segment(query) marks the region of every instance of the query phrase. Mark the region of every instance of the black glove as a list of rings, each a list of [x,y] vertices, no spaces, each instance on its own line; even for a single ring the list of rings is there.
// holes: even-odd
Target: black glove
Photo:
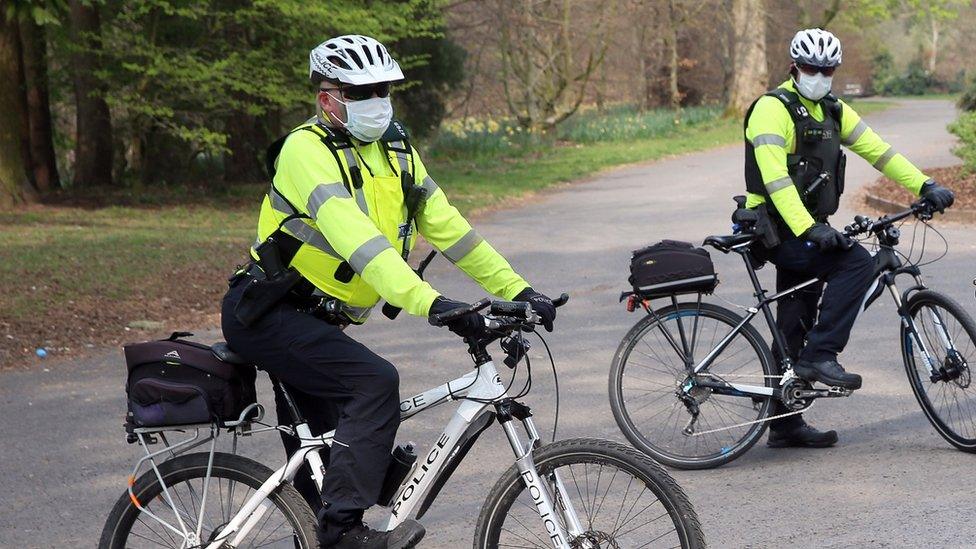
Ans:
[[[514,297],[514,301],[528,302],[539,317],[548,333],[553,331],[553,322],[556,316],[556,308],[550,298],[545,295],[535,291],[531,287],[527,287]]]
[[[824,223],[816,223],[804,233],[803,237],[807,240],[817,245],[821,251],[826,251],[834,249],[838,249],[849,250],[854,246],[854,242],[849,238],[835,229]]]
[[[949,207],[954,203],[954,193],[950,190],[933,181],[930,181],[922,185],[920,196],[931,205],[932,209],[944,214],[944,210]]]
[[[449,329],[456,334],[462,337],[478,336],[485,332],[486,327],[484,317],[478,313],[473,311],[464,314],[450,321],[446,324]],[[465,308],[470,307],[470,304],[453,300],[440,296],[435,299],[430,308],[429,315],[431,316],[460,308]]]

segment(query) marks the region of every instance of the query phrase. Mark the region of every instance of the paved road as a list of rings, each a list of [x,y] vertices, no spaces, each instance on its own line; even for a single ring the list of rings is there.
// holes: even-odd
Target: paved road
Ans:
[[[930,428],[915,403],[901,367],[892,304],[882,300],[862,318],[844,362],[865,377],[865,387],[848,400],[823,402],[811,414],[814,424],[839,429],[841,444],[829,450],[770,450],[761,445],[728,466],[708,471],[674,473],[695,504],[712,547],[964,547],[976,540],[976,499],[971,481],[975,457],[954,451]],[[477,225],[539,289],[554,294],[564,290],[574,295],[570,306],[560,312],[558,332],[551,338],[559,365],[564,409],[559,436],[598,436],[623,440],[613,422],[606,396],[608,364],[618,341],[636,319],[617,304],[618,291],[625,286],[627,257],[633,248],[667,237],[690,240],[726,231],[731,196],[741,189],[742,153],[741,145],[615,170],[490,216]],[[93,359],[0,374],[0,483],[5,499],[0,510],[0,547],[92,546],[113,500],[119,496],[137,448],[125,445],[121,435],[123,367],[118,350],[108,350]],[[353,332],[401,367],[405,396],[462,374],[470,365],[459,342],[415,319],[393,323],[380,318],[367,329]],[[483,496],[512,459],[500,431],[486,433],[425,519],[429,533],[424,547],[468,545]],[[955,114],[947,101],[905,101],[897,108],[869,117],[872,125],[922,166],[954,164],[945,125]],[[945,226],[953,253],[927,273],[929,281],[972,308],[976,252],[970,227]],[[482,294],[441,260],[430,269],[434,284],[453,297],[474,299]],[[424,442],[433,439],[451,412],[444,408],[404,425],[401,437]],[[745,276],[730,258],[718,257],[723,296],[745,302]],[[534,392],[529,397],[543,426],[551,422],[552,382],[539,367]],[[875,175],[860,159],[849,165],[849,197],[841,218],[850,219],[856,191]],[[276,439],[247,441],[248,451],[269,463],[281,459]],[[762,276],[771,284],[769,269]]]

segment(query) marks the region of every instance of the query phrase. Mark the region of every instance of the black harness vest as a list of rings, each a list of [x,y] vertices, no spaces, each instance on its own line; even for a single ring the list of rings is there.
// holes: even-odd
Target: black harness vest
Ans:
[[[830,93],[819,102],[826,113],[822,122],[816,120],[801,102],[798,94],[779,88],[764,94],[776,98],[784,104],[794,123],[795,129],[795,153],[787,153],[787,166],[789,175],[797,189],[807,209],[816,220],[823,221],[838,210],[840,196],[843,192],[846,157],[841,149],[841,122],[842,104]],[[757,163],[753,144],[746,138],[745,143],[746,152],[745,175],[747,192],[767,197],[767,206],[770,212],[775,212],[775,207],[770,200]],[[755,105],[755,101],[744,118],[746,127]]]

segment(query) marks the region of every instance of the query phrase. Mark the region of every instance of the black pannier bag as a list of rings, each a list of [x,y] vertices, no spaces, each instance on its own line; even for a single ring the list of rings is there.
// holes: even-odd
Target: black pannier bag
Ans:
[[[126,388],[128,399],[127,422],[136,427],[150,427],[207,423],[216,422],[222,426],[228,421],[238,420],[243,409],[256,401],[255,381],[256,373],[253,366],[240,366],[221,361],[213,353],[209,346],[178,338],[188,333],[174,333],[169,339],[125,345],[124,351],[128,372]]]
[[[702,248],[694,247],[691,243],[669,240],[664,240],[660,242],[633,252],[631,260],[629,281],[635,293],[645,298],[649,298],[691,293],[712,293],[719,282],[708,251]]]

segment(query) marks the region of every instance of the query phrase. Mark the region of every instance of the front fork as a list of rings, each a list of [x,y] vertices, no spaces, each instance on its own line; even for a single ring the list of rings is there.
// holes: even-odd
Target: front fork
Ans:
[[[540,515],[549,538],[554,547],[569,549],[571,541],[579,539],[585,531],[578,517],[567,490],[557,471],[553,471],[544,479],[538,472],[532,456],[532,451],[541,447],[541,438],[535,427],[528,407],[513,400],[507,400],[497,405],[498,417],[516,457],[516,465],[519,475]],[[528,443],[523,443],[514,423],[515,418],[520,420],[529,438]],[[550,486],[555,489],[555,494],[550,490]]]
[[[938,363],[937,358],[927,347],[924,340],[919,332],[916,324],[911,317],[904,301],[896,286],[892,283],[887,286],[896,304],[897,308],[902,314],[902,322],[910,333],[916,345],[930,372],[930,377],[933,382],[941,380],[943,365]],[[930,317],[946,350],[947,359],[952,352],[958,354],[951,336],[943,320],[935,310],[929,310]],[[917,287],[924,287],[920,277],[915,276]]]

